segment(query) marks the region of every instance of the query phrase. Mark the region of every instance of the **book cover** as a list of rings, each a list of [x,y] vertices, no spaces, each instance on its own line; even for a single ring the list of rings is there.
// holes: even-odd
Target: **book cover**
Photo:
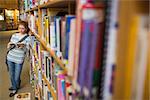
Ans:
[[[14,100],[31,100],[31,93],[27,92],[25,93],[19,93],[14,96]]]

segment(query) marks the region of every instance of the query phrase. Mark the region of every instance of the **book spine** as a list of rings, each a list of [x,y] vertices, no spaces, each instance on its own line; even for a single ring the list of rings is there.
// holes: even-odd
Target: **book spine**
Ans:
[[[118,20],[117,22],[118,8],[118,0],[113,0],[115,1],[111,2],[110,7],[111,5],[110,14],[110,19],[108,33],[108,40],[107,47],[108,47],[107,49],[106,60],[105,73],[104,84],[103,99],[106,100],[110,100],[112,99],[113,91],[114,74],[116,62],[116,47],[117,31],[117,24]]]
[[[65,57],[64,57],[67,61],[68,59],[68,55],[69,51],[68,53],[69,49],[69,40],[70,28],[71,20],[75,18],[75,16],[66,16],[66,42],[64,43],[66,43],[65,47],[66,45],[65,50]]]
[[[56,39],[55,36],[56,38],[55,29],[54,22],[51,22],[50,27],[50,43],[52,50],[55,50],[56,48],[56,41],[55,43]]]
[[[57,52],[60,52],[60,22],[61,18],[59,17],[57,18],[56,19],[56,27],[55,25],[56,29],[56,40],[57,48]]]
[[[69,76],[73,76],[74,66],[74,59],[75,53],[74,55],[75,49],[75,42],[76,38],[75,40],[76,28],[76,19],[72,19],[71,22],[71,27],[70,25],[71,28],[70,35],[69,39],[70,37],[69,44],[69,53],[68,64],[67,68],[68,66],[68,74]]]
[[[65,35],[66,29],[66,25],[65,27],[66,23],[65,18],[62,18],[61,25],[61,51],[64,58],[65,56],[65,43],[66,39]]]
[[[91,25],[92,29],[91,27],[90,34],[90,38],[91,36],[90,40],[89,45],[90,43],[90,47],[89,50],[90,48],[89,57],[89,64],[87,68],[86,69],[86,83],[85,81],[86,84],[85,85],[87,89],[85,90],[87,90],[85,94],[86,94],[86,98],[91,98],[92,92],[91,93],[93,82],[93,74],[95,62],[95,56],[97,41],[98,37],[97,37],[99,29],[99,23],[97,22],[92,22]]]
[[[80,87],[81,91],[81,96],[83,91],[83,89],[82,91],[84,84],[85,81],[82,80],[84,80],[86,76],[85,75],[85,71],[88,66],[89,62],[89,53],[88,55],[89,51],[90,47],[89,48],[90,33],[88,32],[90,32],[89,28],[90,30],[90,23],[87,21],[83,21],[85,22],[81,25],[83,25],[82,28],[83,26],[81,33],[82,31],[81,36],[81,40],[80,49],[79,62],[78,77],[78,83]]]
[[[147,61],[148,55],[148,33],[147,35],[148,31],[148,27],[146,27],[148,24],[148,17],[149,16],[145,15],[138,16],[140,15],[136,16],[138,20],[138,28],[137,37],[135,54],[134,69],[133,67],[134,71],[133,75],[132,88],[132,99],[138,100],[142,100],[143,98],[144,87],[146,76],[146,71],[148,67],[147,63],[148,59]]]

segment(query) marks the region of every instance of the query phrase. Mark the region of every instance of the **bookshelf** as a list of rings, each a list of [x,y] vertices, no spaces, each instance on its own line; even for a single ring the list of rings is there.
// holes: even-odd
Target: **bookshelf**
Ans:
[[[75,1],[73,0],[57,0],[53,1],[49,1],[46,3],[39,5],[31,7],[29,4],[27,9],[24,5],[24,8],[21,8],[25,11],[21,11],[20,15],[23,15],[23,18],[20,20],[27,20],[30,24],[31,20],[28,19],[28,18],[36,13],[38,14],[37,22],[37,26],[38,28],[36,32],[36,34],[31,27],[33,27],[31,23],[29,27],[32,32],[32,33],[36,38],[39,41],[41,50],[45,50],[49,52],[51,57],[56,61],[62,70],[65,75],[67,72],[67,67],[66,69],[65,65],[61,59],[60,61],[60,58],[56,56],[55,52],[48,47],[44,39],[42,38],[41,38],[43,33],[41,29],[38,27],[43,27],[41,26],[42,20],[42,9],[56,8],[57,9],[61,8],[62,10],[59,11],[63,11],[63,9],[68,9],[67,11],[70,13],[75,11],[70,11],[73,9],[69,7],[73,5],[75,8]],[[35,49],[34,51],[35,48],[32,48],[33,58],[36,59],[35,63],[33,65],[33,73],[35,73],[36,78],[34,79],[35,81],[35,84],[37,84],[36,81],[40,81],[37,79],[38,77],[37,72],[34,71],[42,70],[42,66],[40,65],[41,63],[37,53]],[[50,91],[51,95],[52,96],[54,100],[57,100],[58,99],[56,92],[56,91],[51,84],[45,75],[45,74],[42,73],[42,79],[44,80],[44,84],[47,84],[48,90]],[[42,97],[43,93],[43,88],[40,87],[42,86],[37,85],[34,87],[38,89],[35,89],[36,95],[37,95],[36,97],[40,100],[44,97]],[[28,0],[23,1],[28,3]],[[37,65],[36,62],[38,61],[39,61]]]
[[[141,33],[139,32],[140,28],[144,33],[148,32],[140,27],[140,20],[144,21],[140,14],[144,15],[148,13],[148,1],[144,1],[142,2],[134,0],[129,0],[125,1],[123,0],[101,1],[96,0],[92,3],[87,0],[83,1],[79,0],[38,0],[34,2],[28,2],[28,0],[24,0],[30,4],[25,4],[25,12],[21,11],[24,16],[24,19],[29,22],[29,26],[32,32],[35,37],[32,47],[33,51],[31,57],[31,66],[33,70],[33,76],[34,88],[37,88],[37,96],[39,100],[45,99],[46,100],[47,96],[56,100],[69,100],[69,98],[82,99],[97,99],[101,98],[104,100],[117,100],[126,99],[128,100],[138,98],[148,98],[148,92],[145,90],[148,86],[148,60],[142,72],[147,74],[140,75],[146,80],[140,82],[135,81],[143,85],[143,90],[144,96],[142,96],[142,92],[136,91],[135,88],[139,85],[133,86],[135,80],[140,72],[139,73],[140,66],[136,70],[136,59],[141,55],[146,61],[149,57],[145,59],[146,55],[147,49],[147,40],[143,40],[146,35],[140,37]],[[140,45],[142,49],[140,49],[146,53],[143,53],[137,50],[138,46],[136,45]],[[142,63],[145,61],[137,59]],[[139,41],[141,38],[144,42]],[[136,95],[134,98],[134,92]],[[137,44],[139,43],[144,45]]]

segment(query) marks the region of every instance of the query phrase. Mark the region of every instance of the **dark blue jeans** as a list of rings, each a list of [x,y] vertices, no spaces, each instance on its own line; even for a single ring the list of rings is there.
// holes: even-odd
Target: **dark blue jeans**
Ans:
[[[10,61],[7,61],[9,69],[9,73],[11,81],[12,88],[15,90],[17,90],[20,86],[20,81],[21,83],[20,77],[23,65],[23,62],[22,64],[18,64]]]

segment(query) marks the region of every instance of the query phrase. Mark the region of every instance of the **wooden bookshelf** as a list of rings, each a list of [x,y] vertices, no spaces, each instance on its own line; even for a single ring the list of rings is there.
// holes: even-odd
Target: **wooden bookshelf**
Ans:
[[[33,11],[37,11],[38,13],[38,20],[37,24],[38,30],[38,34],[36,33],[31,32],[33,33],[33,34],[40,43],[43,50],[45,50],[49,52],[51,57],[53,57],[56,62],[60,67],[65,75],[66,74],[67,74],[67,69],[64,64],[62,60],[61,62],[61,59],[58,57],[57,56],[54,51],[50,50],[52,49],[48,47],[45,41],[41,38],[42,36],[42,31],[41,26],[42,22],[41,18],[42,20],[42,10],[40,9],[47,8],[45,9],[52,8],[59,8],[63,10],[63,8],[69,9],[68,10],[69,14],[71,14],[71,11],[76,10],[71,8],[71,6],[76,4],[76,1],[74,0],[54,0],[52,1],[53,0],[47,2],[47,3],[40,5],[37,6],[25,11],[21,11],[20,15],[21,14],[22,14],[26,13],[27,15],[33,12]],[[58,90],[56,90],[52,87],[50,83],[47,79],[45,75],[42,72],[42,80],[44,80],[44,81],[47,85],[48,86],[48,90],[49,90],[54,100],[57,100],[57,96],[56,91]],[[38,65],[37,65],[33,66],[35,67],[34,70],[36,70],[36,74],[39,72],[37,71],[41,69],[41,65],[39,61],[38,56],[36,53],[36,51],[32,49],[34,54],[34,56],[38,61]],[[41,89],[39,85],[37,88],[38,95],[38,99],[40,100],[41,99],[40,95],[42,94],[40,94],[42,91],[42,87]],[[68,76],[67,77],[67,79],[68,77],[71,82],[72,78]],[[38,68],[37,66],[38,66],[40,67]],[[35,77],[38,78],[38,76]]]

